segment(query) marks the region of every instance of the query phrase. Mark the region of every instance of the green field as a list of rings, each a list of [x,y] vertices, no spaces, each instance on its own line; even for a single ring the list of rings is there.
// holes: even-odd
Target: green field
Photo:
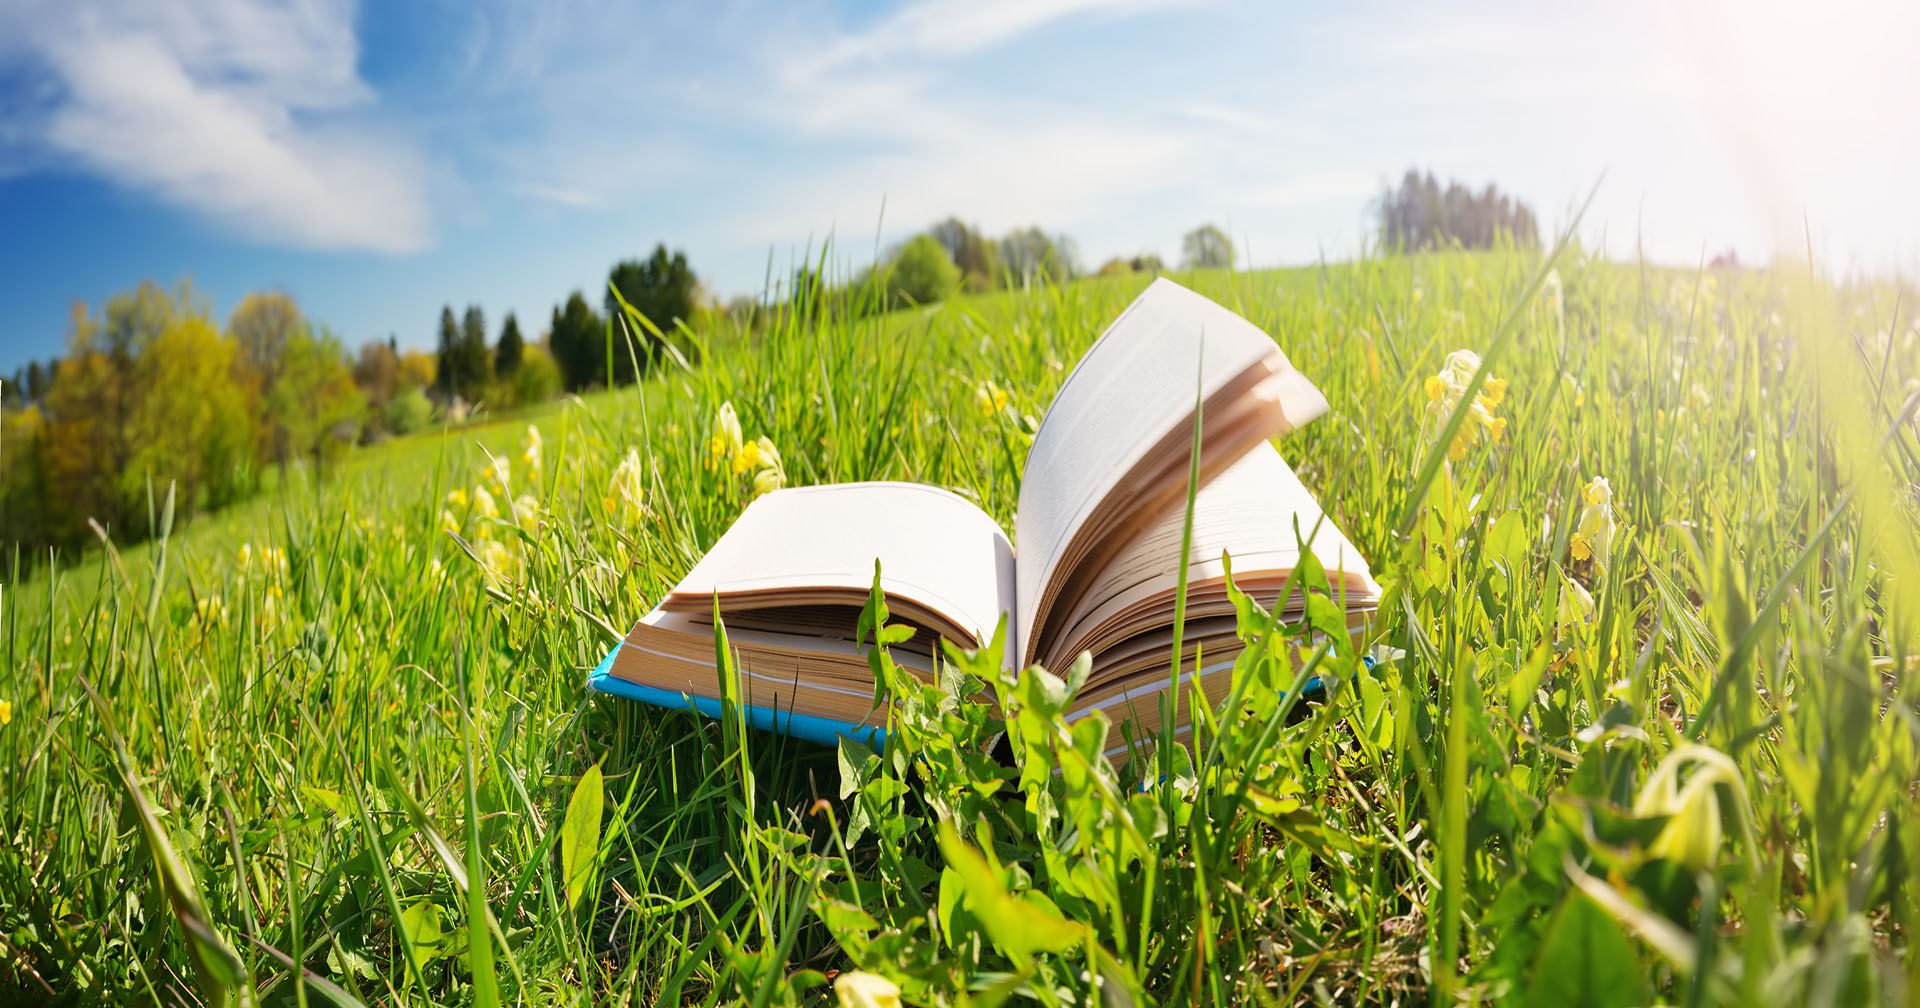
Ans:
[[[891,700],[895,743],[884,755],[824,748],[587,694],[585,672],[721,533],[752,495],[753,475],[709,467],[709,436],[722,403],[777,447],[789,484],[905,477],[950,486],[1010,522],[1030,428],[1075,360],[1146,279],[1094,280],[862,319],[781,310],[756,332],[704,332],[704,363],[526,416],[366,448],[336,471],[170,533],[160,487],[152,542],[6,585],[0,603],[0,1001],[326,1004],[831,1003],[835,973],[878,973],[916,1003],[1903,1004],[1920,997],[1920,762],[1920,551],[1919,338],[1911,289],[1815,281],[1803,267],[1702,273],[1564,258],[1549,278],[1533,254],[1439,254],[1286,271],[1181,277],[1272,333],[1333,407],[1280,447],[1389,588],[1368,640],[1381,664],[1326,653],[1297,669],[1285,647],[1255,651],[1194,742],[1113,768],[1049,717],[1065,686],[1038,672],[992,686],[1014,717],[1015,767],[978,756],[996,710],[904,686]],[[1493,381],[1460,390],[1428,381],[1462,348],[1482,354]],[[1309,673],[1340,686],[1302,719],[1278,690]],[[1003,410],[979,408],[987,381],[1010,393]]]

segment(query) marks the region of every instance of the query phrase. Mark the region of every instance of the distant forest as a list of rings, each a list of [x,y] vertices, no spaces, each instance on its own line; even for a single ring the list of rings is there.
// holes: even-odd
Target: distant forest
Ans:
[[[1521,248],[1537,248],[1539,243],[1538,223],[1531,207],[1501,192],[1491,182],[1478,192],[1452,179],[1442,188],[1431,171],[1424,173],[1409,169],[1398,186],[1385,188],[1374,206],[1380,243],[1384,249],[1400,251],[1424,251],[1444,248],[1491,249],[1504,239]]]
[[[149,495],[173,489],[179,518],[219,508],[259,491],[271,475],[297,465],[321,473],[350,446],[549,400],[559,394],[638,381],[668,350],[692,358],[692,334],[720,320],[751,333],[775,310],[863,314],[936,303],[955,294],[1060,283],[1085,274],[1072,238],[1029,226],[993,238],[951,216],[892,247],[879,261],[841,285],[828,284],[815,264],[761,296],[717,304],[701,285],[683,253],[658,245],[648,257],[615,263],[597,304],[579,289],[570,293],[531,338],[512,313],[493,331],[479,305],[442,307],[432,351],[402,349],[394,336],[350,350],[335,333],[308,320],[292,297],[279,291],[248,294],[221,326],[189,282],[170,290],[148,280],[99,307],[75,306],[63,356],[21,367],[0,389],[0,547],[30,567],[51,547],[71,549],[93,543],[101,531],[123,544],[148,535]],[[1478,193],[1410,170],[1398,188],[1386,190],[1375,207],[1383,246],[1411,251],[1443,247],[1490,248],[1503,236],[1528,248],[1538,243],[1533,211],[1490,186]],[[1188,232],[1180,243],[1184,268],[1231,269],[1236,265],[1233,242],[1211,223]],[[1109,259],[1091,273],[1104,276],[1159,272],[1166,267],[1154,252]]]

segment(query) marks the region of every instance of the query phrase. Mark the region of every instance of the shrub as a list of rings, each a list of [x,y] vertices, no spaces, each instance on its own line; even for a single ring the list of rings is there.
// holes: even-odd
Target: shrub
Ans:
[[[396,394],[387,404],[385,417],[387,429],[395,436],[408,434],[426,427],[432,420],[433,406],[422,388],[414,384]]]
[[[548,400],[557,395],[561,388],[561,375],[559,367],[551,354],[543,347],[536,344],[526,347],[521,361],[512,378],[512,396],[514,404],[524,406]]]

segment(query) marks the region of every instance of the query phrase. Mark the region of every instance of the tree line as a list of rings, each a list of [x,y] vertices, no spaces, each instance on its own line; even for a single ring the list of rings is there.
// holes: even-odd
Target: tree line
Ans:
[[[1409,169],[1397,187],[1384,187],[1374,206],[1381,246],[1394,251],[1425,251],[1443,248],[1490,249],[1503,240],[1520,247],[1537,249],[1539,242],[1538,226],[1533,210],[1523,202],[1499,191],[1491,182],[1478,192],[1453,179],[1443,188],[1432,173]]]
[[[223,507],[255,492],[297,464],[320,474],[348,447],[419,430],[437,421],[461,422],[478,409],[500,410],[545,401],[562,392],[632,382],[654,363],[666,338],[697,322],[706,300],[684,254],[659,246],[649,258],[622,260],[610,270],[603,311],[596,311],[578,289],[554,309],[547,333],[530,340],[510,312],[493,339],[480,306],[442,307],[434,350],[402,349],[395,337],[367,342],[354,354],[331,331],[308,320],[292,297],[279,291],[248,294],[222,325],[188,281],[170,289],[148,280],[107,300],[98,310],[77,304],[70,317],[65,354],[24,364],[0,388],[0,544],[21,549],[19,560],[32,565],[49,548],[83,547],[103,532],[124,544],[147,536],[153,507],[172,487],[177,518]]]
[[[320,473],[350,446],[465,419],[476,410],[498,410],[545,401],[554,395],[639,381],[668,352],[694,360],[698,344],[687,337],[717,317],[733,316],[743,331],[753,331],[770,308],[878,312],[938,302],[959,293],[1063,283],[1086,273],[1072,238],[1029,225],[993,238],[953,215],[898,243],[844,285],[834,285],[804,266],[785,289],[720,305],[703,290],[684,253],[658,244],[649,256],[616,262],[597,304],[578,288],[553,308],[544,331],[529,337],[514,314],[504,316],[496,337],[479,305],[442,306],[432,351],[403,349],[393,335],[350,352],[335,333],[308,320],[290,295],[270,291],[245,296],[222,326],[188,282],[169,290],[149,280],[94,309],[75,306],[64,356],[25,364],[0,390],[0,544],[22,548],[28,564],[48,547],[72,548],[92,542],[98,528],[122,543],[145,537],[155,496],[173,490],[177,515],[184,518],[233,503],[299,464]],[[1233,268],[1235,251],[1224,230],[1208,223],[1182,237],[1182,262],[1188,268]],[[1166,268],[1158,254],[1145,252],[1106,260],[1093,274],[1158,273]]]
[[[1066,282],[1086,274],[1073,238],[1034,226],[1018,227],[995,239],[957,216],[950,216],[892,246],[876,263],[840,287],[827,286],[812,268],[801,268],[785,295],[789,300],[836,299],[851,310],[884,311],[939,302],[960,292],[975,293],[1004,289],[1023,290],[1039,285]],[[1224,230],[1207,223],[1186,234],[1182,240],[1183,265],[1188,268],[1233,268],[1235,251]],[[1162,272],[1166,268],[1158,253],[1145,252],[1132,256],[1111,257],[1092,273],[1101,276]]]

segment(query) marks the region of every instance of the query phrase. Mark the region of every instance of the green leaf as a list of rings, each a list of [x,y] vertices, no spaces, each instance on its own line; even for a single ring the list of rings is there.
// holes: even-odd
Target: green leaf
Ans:
[[[604,782],[600,766],[597,762],[582,773],[569,800],[561,830],[560,853],[568,908],[577,910],[597,867],[604,807]]]
[[[1570,889],[1554,914],[1537,955],[1521,1002],[1526,1005],[1559,1008],[1627,1008],[1650,1003],[1653,992],[1632,944],[1611,915],[1580,889]]]
[[[303,785],[300,790],[305,797],[342,818],[351,818],[353,814],[351,806],[339,792],[327,789]]]
[[[444,945],[446,936],[442,921],[442,909],[430,900],[420,900],[401,910],[399,925],[406,939],[406,946],[410,959],[409,966],[412,971],[419,971],[432,961],[445,953]]]
[[[1020,964],[1039,952],[1062,952],[1084,940],[1085,926],[1068,920],[1042,902],[1020,898],[1009,893],[997,871],[977,849],[961,839],[950,823],[942,822],[939,828],[939,844],[948,867],[958,879],[964,905],[978,919],[994,946]]]

